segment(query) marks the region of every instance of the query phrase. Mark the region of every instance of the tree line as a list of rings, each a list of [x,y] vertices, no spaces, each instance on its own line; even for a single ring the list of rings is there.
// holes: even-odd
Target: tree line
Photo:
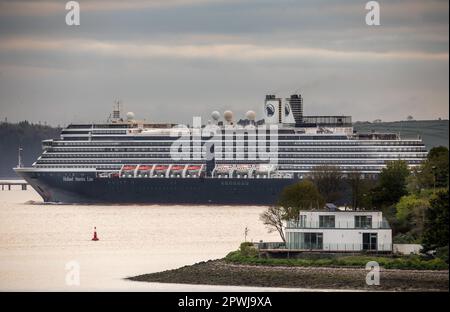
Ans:
[[[19,147],[23,148],[22,156],[24,165],[30,166],[39,156],[42,152],[42,140],[47,139],[55,138],[59,137],[61,129],[52,127],[46,125],[34,124],[27,121],[23,121],[18,123],[12,123],[4,122],[0,123],[0,178],[18,178],[12,169],[12,168],[18,165],[18,151]]]

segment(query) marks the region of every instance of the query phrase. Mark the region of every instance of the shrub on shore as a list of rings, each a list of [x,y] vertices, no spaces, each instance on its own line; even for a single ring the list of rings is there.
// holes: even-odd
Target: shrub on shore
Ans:
[[[253,243],[249,242],[244,242],[240,244],[240,247],[238,251],[240,254],[241,255],[245,257],[257,257],[258,255],[258,250],[254,247]]]
[[[259,265],[272,266],[289,266],[312,267],[363,267],[370,261],[375,261],[379,263],[382,268],[389,269],[422,270],[444,270],[448,269],[448,264],[443,260],[438,258],[432,259],[425,259],[420,256],[416,255],[400,257],[388,257],[360,255],[354,256],[336,256],[328,258],[316,259],[300,258],[302,259],[290,258],[261,258],[256,255],[243,254],[240,249],[229,253],[225,258],[226,262],[237,264]]]

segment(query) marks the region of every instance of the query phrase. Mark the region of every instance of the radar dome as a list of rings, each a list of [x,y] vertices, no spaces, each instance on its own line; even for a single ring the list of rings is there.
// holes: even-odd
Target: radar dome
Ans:
[[[211,114],[212,119],[216,121],[219,120],[220,116],[220,113],[217,111],[213,111]]]
[[[228,111],[225,111],[223,115],[225,120],[230,123],[231,123],[233,118],[233,114],[232,111],[226,110]]]
[[[250,110],[245,114],[245,115],[247,119],[254,121],[256,117],[256,113],[254,111]]]
[[[135,114],[132,112],[127,112],[126,117],[128,121],[134,120],[135,118]]]

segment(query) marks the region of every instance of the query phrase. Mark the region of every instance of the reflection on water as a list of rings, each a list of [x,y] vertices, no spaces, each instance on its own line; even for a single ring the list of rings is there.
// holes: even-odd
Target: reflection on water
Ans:
[[[275,233],[269,234],[258,218],[264,207],[208,206],[193,206],[129,205],[125,206],[105,205],[45,205],[34,191],[12,190],[14,191],[0,191],[0,290],[156,290],[160,291],[175,290],[224,290],[224,287],[152,284],[124,281],[123,277],[175,268],[200,261],[223,257],[228,252],[235,249],[244,238],[244,228],[249,227],[248,239],[255,241],[262,239],[268,241],[280,240]],[[65,264],[73,259],[80,264],[80,286],[67,286],[65,282],[66,273]],[[96,242],[91,241],[94,226],[96,226],[100,240]]]

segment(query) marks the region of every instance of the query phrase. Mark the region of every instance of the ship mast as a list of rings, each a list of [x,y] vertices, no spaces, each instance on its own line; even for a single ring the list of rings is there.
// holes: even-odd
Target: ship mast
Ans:
[[[20,168],[24,167],[23,166],[22,159],[22,154],[23,148],[21,147],[19,147],[18,152],[18,163],[17,167]]]
[[[108,122],[115,123],[122,121],[124,120],[121,117],[121,101],[119,100],[115,100],[114,103],[112,115],[109,116],[108,121]]]

